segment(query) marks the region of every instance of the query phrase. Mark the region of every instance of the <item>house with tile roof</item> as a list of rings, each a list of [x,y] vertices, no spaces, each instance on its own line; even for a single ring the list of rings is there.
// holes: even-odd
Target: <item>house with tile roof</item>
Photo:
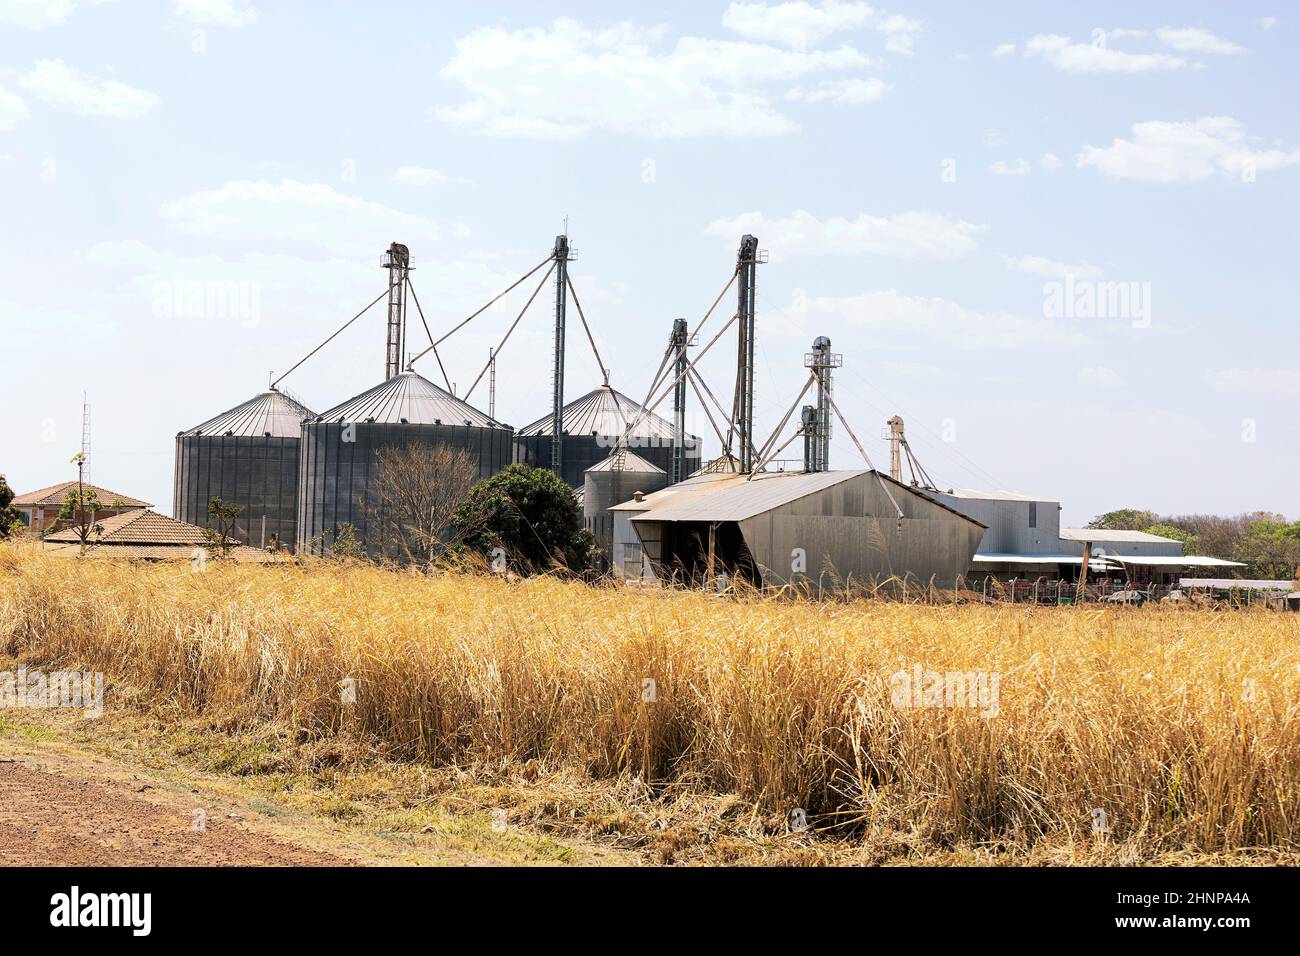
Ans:
[[[59,514],[69,491],[76,492],[78,481],[72,480],[16,496],[11,506],[18,511],[22,520],[34,533],[41,534],[59,528],[72,522],[59,520]],[[151,503],[109,490],[90,483],[83,483],[82,487],[85,492],[94,492],[100,506],[93,516],[97,522],[132,511],[154,507]]]
[[[146,508],[128,511],[97,522],[101,530],[91,536],[83,556],[94,558],[125,558],[147,560],[188,560],[206,557],[209,540],[204,528],[163,515]],[[77,529],[71,528],[45,536],[44,550],[57,556],[77,557],[83,555]],[[240,545],[237,540],[226,538],[230,547],[229,556],[240,561],[274,560],[274,556],[265,551]]]

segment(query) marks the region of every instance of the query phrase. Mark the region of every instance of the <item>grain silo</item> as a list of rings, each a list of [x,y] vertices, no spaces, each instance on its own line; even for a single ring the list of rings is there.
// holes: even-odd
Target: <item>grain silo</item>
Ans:
[[[627,449],[619,449],[585,472],[582,500],[585,527],[593,534],[597,546],[604,556],[604,565],[608,567],[613,544],[613,516],[608,509],[633,497],[638,493],[649,495],[669,485],[666,471]]]
[[[587,470],[604,461],[615,447],[630,424],[638,421],[625,443],[642,459],[667,473],[672,470],[674,424],[652,412],[640,414],[643,408],[637,402],[607,385],[603,385],[564,405],[562,418],[563,442],[562,479],[575,488],[583,488]],[[553,414],[548,415],[519,430],[516,437],[521,461],[537,467],[550,467]],[[701,465],[700,438],[686,435],[684,475],[691,473]]]
[[[204,527],[209,524],[208,508],[211,498],[220,497],[225,504],[243,507],[235,521],[231,536],[248,545],[262,548],[276,543],[292,546],[296,538],[301,423],[315,413],[274,388],[177,436],[175,466],[173,515],[179,520]]]
[[[412,445],[448,446],[466,449],[476,461],[478,478],[492,476],[513,462],[513,430],[460,400],[410,369],[395,375],[359,395],[303,423],[298,512],[298,547],[316,554],[331,547],[341,527],[351,525],[372,556],[383,555],[382,527],[368,527],[379,513],[374,488],[378,453],[385,448],[399,448]]]

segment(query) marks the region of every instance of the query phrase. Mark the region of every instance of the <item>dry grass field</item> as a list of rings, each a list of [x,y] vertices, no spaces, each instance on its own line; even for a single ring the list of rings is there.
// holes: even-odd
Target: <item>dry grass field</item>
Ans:
[[[977,858],[1010,862],[1293,861],[1300,848],[1300,631],[1295,615],[1119,607],[921,606],[862,601],[836,603],[600,587],[546,577],[515,581],[466,573],[430,577],[355,564],[174,566],[55,559],[23,546],[0,547],[0,656],[36,667],[104,672],[108,717],[125,710],[234,739],[276,739],[285,750],[320,755],[322,748],[422,776],[452,773],[467,786],[490,777],[601,794],[599,813],[590,800],[563,807],[597,834],[650,826],[676,812],[676,827],[710,843],[723,831],[819,847],[819,859],[882,862]],[[558,802],[526,815],[540,824],[562,813]],[[726,861],[703,851],[662,857]]]

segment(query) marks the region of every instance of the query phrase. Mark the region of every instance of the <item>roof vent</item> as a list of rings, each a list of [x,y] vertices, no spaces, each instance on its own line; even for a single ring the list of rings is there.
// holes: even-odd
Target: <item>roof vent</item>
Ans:
[[[403,417],[398,420],[402,424],[409,424],[409,422],[407,418]]]
[[[234,435],[234,434],[233,430],[229,430],[224,433],[223,437],[230,437]]]
[[[643,501],[645,496],[643,492],[638,490],[633,493],[633,497],[635,501],[639,502]]]

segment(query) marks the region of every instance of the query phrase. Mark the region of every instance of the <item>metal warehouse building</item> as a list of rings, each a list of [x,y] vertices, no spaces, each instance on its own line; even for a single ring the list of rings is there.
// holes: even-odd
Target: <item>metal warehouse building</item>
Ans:
[[[966,574],[986,527],[982,523],[873,470],[739,474],[705,473],[646,497],[614,506],[614,565],[626,578],[699,580],[710,571],[742,577],[762,586],[809,583],[817,586],[879,582],[895,576],[912,584],[950,586]]]
[[[213,496],[243,509],[235,520],[231,536],[244,544],[265,548],[273,541],[291,545],[296,539],[301,424],[315,413],[303,405],[273,388],[177,436],[175,467],[173,513],[181,521],[200,526],[209,524],[208,505]]]

